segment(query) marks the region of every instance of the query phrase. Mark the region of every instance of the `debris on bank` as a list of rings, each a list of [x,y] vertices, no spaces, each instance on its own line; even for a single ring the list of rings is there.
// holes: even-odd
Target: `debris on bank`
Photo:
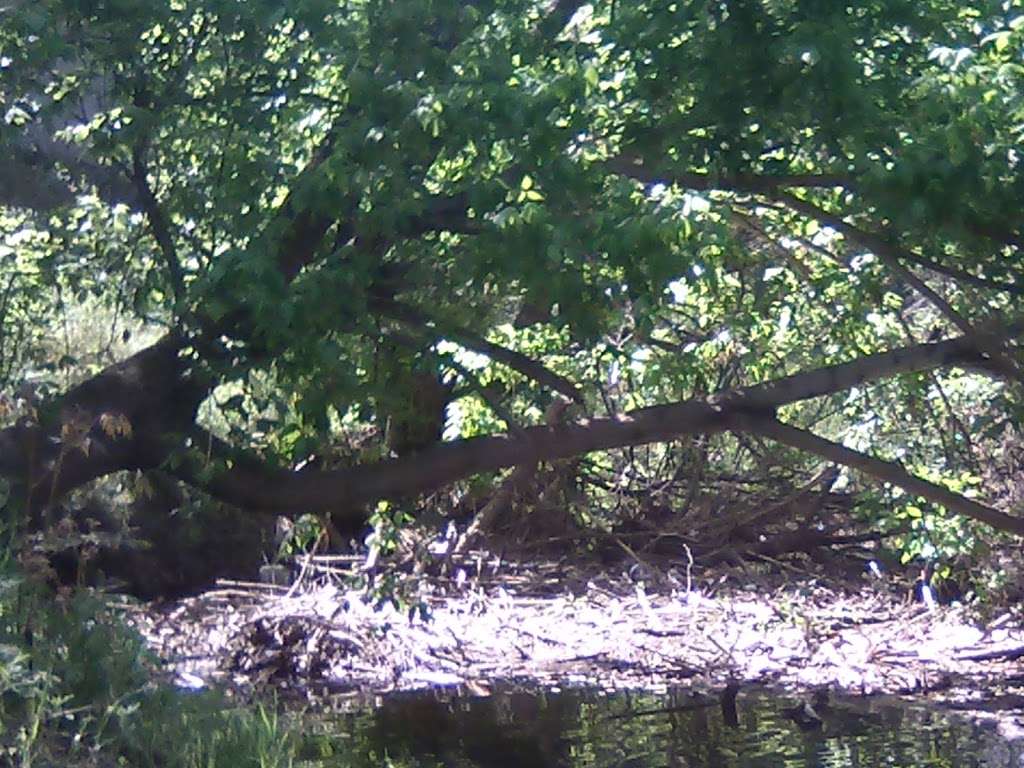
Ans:
[[[804,690],[826,687],[852,694],[925,694],[948,705],[980,709],[1002,700],[1004,710],[1024,707],[1024,626],[1008,614],[978,627],[961,606],[929,606],[900,598],[866,581],[856,587],[828,585],[821,578],[759,577],[740,583],[735,575],[689,582],[678,574],[571,572],[558,563],[503,564],[497,577],[483,578],[497,561],[476,558],[476,578],[419,578],[415,612],[366,602],[364,591],[351,589],[337,576],[309,576],[294,586],[228,583],[209,593],[170,605],[133,610],[130,617],[181,685],[199,687],[216,681],[238,691],[273,690],[302,697],[354,698],[413,689],[442,688],[483,695],[494,684],[541,688],[573,686],[606,689],[720,688],[730,682]]]

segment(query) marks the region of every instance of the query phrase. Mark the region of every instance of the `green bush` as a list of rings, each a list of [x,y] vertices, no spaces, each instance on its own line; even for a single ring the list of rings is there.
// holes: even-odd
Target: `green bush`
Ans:
[[[273,768],[290,765],[298,744],[296,738],[267,706],[240,707],[230,704],[219,692],[185,692],[154,680],[155,663],[139,637],[114,616],[101,600],[83,591],[53,596],[49,589],[15,567],[8,555],[0,565],[0,763],[25,766],[73,765],[104,766],[117,765],[212,768],[216,766]]]

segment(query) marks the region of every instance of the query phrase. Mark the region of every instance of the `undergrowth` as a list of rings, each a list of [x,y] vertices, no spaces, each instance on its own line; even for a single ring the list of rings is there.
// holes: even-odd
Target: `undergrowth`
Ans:
[[[271,706],[236,706],[216,691],[189,692],[155,681],[155,666],[141,639],[118,619],[101,600],[84,591],[55,593],[7,554],[0,554],[0,765],[43,766],[158,766],[162,768],[274,768],[291,765],[299,743],[295,733],[280,720]]]

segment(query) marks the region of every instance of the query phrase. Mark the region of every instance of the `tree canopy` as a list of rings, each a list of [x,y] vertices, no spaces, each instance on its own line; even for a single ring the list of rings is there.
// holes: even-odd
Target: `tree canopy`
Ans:
[[[108,0],[0,2],[0,355],[0,373],[10,388],[27,379],[38,384],[0,434],[0,469],[33,513],[89,481],[118,470],[160,468],[235,505],[274,511],[332,511],[339,525],[360,525],[367,502],[430,491],[478,473],[699,434],[754,436],[796,450],[794,461],[824,459],[1001,530],[1024,534],[1017,498],[978,486],[976,442],[1018,429],[1021,421],[1024,169],[1024,11],[1017,2],[743,0],[739,2],[520,0]],[[58,342],[70,308],[121,318],[117,361],[105,366]],[[376,434],[333,464],[321,458],[345,430]]]

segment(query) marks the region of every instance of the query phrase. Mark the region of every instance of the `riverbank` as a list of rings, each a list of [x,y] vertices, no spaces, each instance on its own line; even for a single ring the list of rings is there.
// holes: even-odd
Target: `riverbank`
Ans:
[[[702,573],[699,579],[678,570],[614,572],[568,568],[558,562],[507,563],[480,553],[445,578],[419,577],[405,607],[368,605],[361,591],[346,588],[336,566],[307,569],[302,581],[287,587],[227,582],[211,592],[172,604],[125,609],[127,615],[181,687],[202,687],[216,682],[242,694],[264,691],[304,700],[330,701],[339,706],[394,692],[438,688],[479,696],[495,688],[552,689],[571,687],[608,690],[722,690],[730,682],[797,692],[822,689],[848,695],[909,695],[957,710],[998,713],[999,727],[1014,739],[1024,718],[1024,627],[1019,617],[1007,612],[981,624],[964,605],[934,606],[910,601],[905,589],[872,580],[837,583],[809,574]]]

